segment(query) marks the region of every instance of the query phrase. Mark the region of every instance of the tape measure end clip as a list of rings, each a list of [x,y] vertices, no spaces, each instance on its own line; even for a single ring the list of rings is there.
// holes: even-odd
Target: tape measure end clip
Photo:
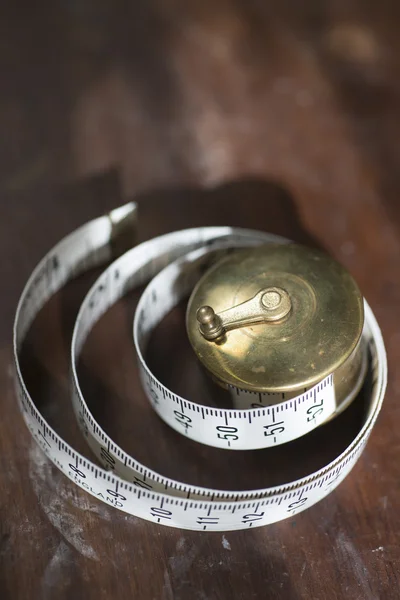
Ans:
[[[107,215],[110,221],[111,227],[110,243],[111,247],[112,259],[116,259],[134,246],[136,242],[137,234],[137,220],[138,206],[136,202],[130,202],[110,211]]]

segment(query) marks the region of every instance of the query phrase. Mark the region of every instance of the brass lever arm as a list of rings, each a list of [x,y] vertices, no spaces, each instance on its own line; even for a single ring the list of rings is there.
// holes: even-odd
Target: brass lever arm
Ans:
[[[203,306],[198,309],[197,314],[197,319],[199,323],[199,329],[204,338],[210,341],[216,340],[230,330],[258,323],[271,323],[279,321],[288,315],[291,309],[291,301],[289,295],[284,289],[276,287],[270,287],[259,290],[253,297],[246,301],[216,314],[211,306]]]

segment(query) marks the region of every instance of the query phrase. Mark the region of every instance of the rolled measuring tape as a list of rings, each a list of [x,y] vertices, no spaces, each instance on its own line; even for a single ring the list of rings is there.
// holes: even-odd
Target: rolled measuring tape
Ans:
[[[132,202],[90,222],[63,239],[39,263],[24,288],[17,308],[14,326],[14,351],[17,395],[26,425],[47,456],[66,476],[95,497],[123,511],[159,524],[194,530],[223,531],[255,527],[279,521],[308,508],[331,492],[347,475],[360,456],[381,408],[387,381],[387,360],[382,336],[374,316],[350,275],[332,259],[317,251],[298,246],[277,236],[250,230],[227,227],[205,227],[169,233],[130,248],[136,226],[136,205]],[[76,365],[88,335],[101,316],[128,291],[148,283],[135,312],[133,332],[141,380],[152,407],[165,422],[191,440],[228,450],[256,449],[278,446],[304,435],[335,417],[355,399],[368,371],[367,410],[361,428],[348,447],[329,464],[303,478],[274,487],[245,491],[208,489],[169,479],[145,467],[116,445],[94,419],[81,392]],[[71,393],[74,410],[82,432],[102,468],[74,450],[48,425],[31,398],[25,384],[19,358],[24,339],[36,315],[49,299],[71,279],[116,257],[92,286],[81,306],[73,331],[71,357]],[[191,293],[187,310],[187,332],[195,354],[214,381],[232,394],[232,408],[206,407],[178,396],[154,376],[145,361],[146,348],[153,330],[174,307]]]

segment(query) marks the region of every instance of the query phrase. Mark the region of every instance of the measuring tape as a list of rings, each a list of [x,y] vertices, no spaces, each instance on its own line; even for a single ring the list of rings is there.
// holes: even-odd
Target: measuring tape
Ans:
[[[233,394],[250,394],[249,408],[237,410],[213,408],[188,401],[167,389],[148,369],[144,356],[150,334],[170,310],[189,293],[211,260],[232,248],[245,247],[269,243],[289,243],[286,239],[256,231],[226,227],[205,227],[170,233],[145,242],[125,252],[104,271],[89,291],[80,309],[73,332],[71,358],[71,384],[73,404],[80,428],[90,447],[104,468],[98,466],[74,450],[49,426],[36,407],[27,390],[19,362],[21,347],[35,317],[51,296],[77,275],[111,260],[128,246],[135,226],[136,204],[130,203],[86,224],[65,238],[50,251],[37,266],[25,286],[18,305],[14,326],[14,355],[16,370],[16,391],[24,419],[33,436],[48,457],[66,476],[95,497],[130,514],[161,524],[193,530],[224,531],[254,527],[276,522],[306,509],[327,495],[340,483],[355,464],[364,447],[381,408],[387,381],[387,362],[382,336],[372,311],[365,301],[365,323],[362,341],[368,348],[371,382],[368,392],[368,406],[362,427],[353,441],[337,458],[323,468],[301,479],[280,486],[250,491],[226,491],[193,486],[167,478],[143,466],[114,443],[94,419],[83,397],[79,383],[76,364],[86,339],[94,325],[115,302],[130,290],[149,282],[139,302],[134,318],[133,333],[143,387],[154,409],[166,423],[190,439],[224,449],[253,449],[279,445],[305,434],[321,424],[336,412],[333,374],[298,396],[285,400],[278,394],[256,394],[232,388]]]

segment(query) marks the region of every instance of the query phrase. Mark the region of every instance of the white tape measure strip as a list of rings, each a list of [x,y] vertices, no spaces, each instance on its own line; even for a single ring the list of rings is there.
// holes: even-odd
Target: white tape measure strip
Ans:
[[[348,473],[361,453],[380,410],[386,385],[387,371],[386,355],[380,331],[370,308],[365,304],[365,335],[373,358],[371,366],[373,376],[369,406],[362,429],[347,449],[330,464],[305,478],[278,487],[238,492],[206,489],[176,482],[147,469],[116,446],[94,420],[82,397],[76,377],[75,361],[90,330],[103,313],[126,291],[151,279],[166,265],[198,248],[226,245],[248,245],[285,240],[257,232],[227,228],[201,228],[172,233],[141,244],[118,259],[102,274],[87,296],[79,313],[73,337],[72,362],[74,407],[81,427],[93,451],[109,469],[100,468],[64,442],[42,417],[28,394],[19,365],[19,351],[33,319],[48,299],[72,277],[110,259],[112,252],[113,217],[122,217],[134,209],[132,204],[112,212],[110,217],[102,217],[87,224],[60,242],[37,266],[23,291],[17,310],[14,328],[14,344],[17,392],[24,418],[32,434],[49,458],[75,483],[96,497],[133,515],[167,525],[190,529],[221,531],[258,526],[278,521],[307,508],[328,494]],[[160,406],[163,395],[161,388],[156,388],[161,395],[158,404],[153,400],[158,412],[166,419],[172,416]],[[151,327],[144,328],[142,319],[142,331],[136,343],[143,346]],[[146,319],[150,313],[153,328],[160,317],[161,311],[144,311]],[[173,414],[172,425],[179,430],[185,418]],[[196,425],[196,435],[202,440],[217,441],[201,434],[201,427]],[[147,367],[143,361],[141,367],[145,384],[148,380]],[[141,301],[144,310],[153,290]],[[171,306],[179,300],[179,294],[168,299]],[[232,438],[223,439],[216,437],[223,443],[240,441]],[[194,414],[177,409],[181,416]],[[196,252],[189,260],[198,260]],[[157,290],[163,274],[155,284]],[[170,268],[179,269],[179,262]],[[184,285],[178,290],[183,294]],[[213,420],[221,418],[213,414]],[[246,413],[250,411],[229,411]]]
[[[205,248],[188,254],[168,266],[152,279],[141,297],[135,314],[134,325],[134,339],[139,361],[142,383],[155,410],[168,424],[179,432],[196,441],[216,447],[242,450],[266,448],[291,441],[311,431],[335,412],[336,406],[333,379],[332,374],[299,396],[283,401],[282,394],[270,395],[268,407],[239,410],[210,408],[188,401],[167,389],[150,371],[143,356],[147,339],[152,331],[172,308],[192,290],[200,275],[199,268],[207,259],[211,249]],[[262,402],[266,394],[253,394]],[[239,393],[239,389],[231,386],[234,393]],[[181,280],[184,272],[185,279]]]

